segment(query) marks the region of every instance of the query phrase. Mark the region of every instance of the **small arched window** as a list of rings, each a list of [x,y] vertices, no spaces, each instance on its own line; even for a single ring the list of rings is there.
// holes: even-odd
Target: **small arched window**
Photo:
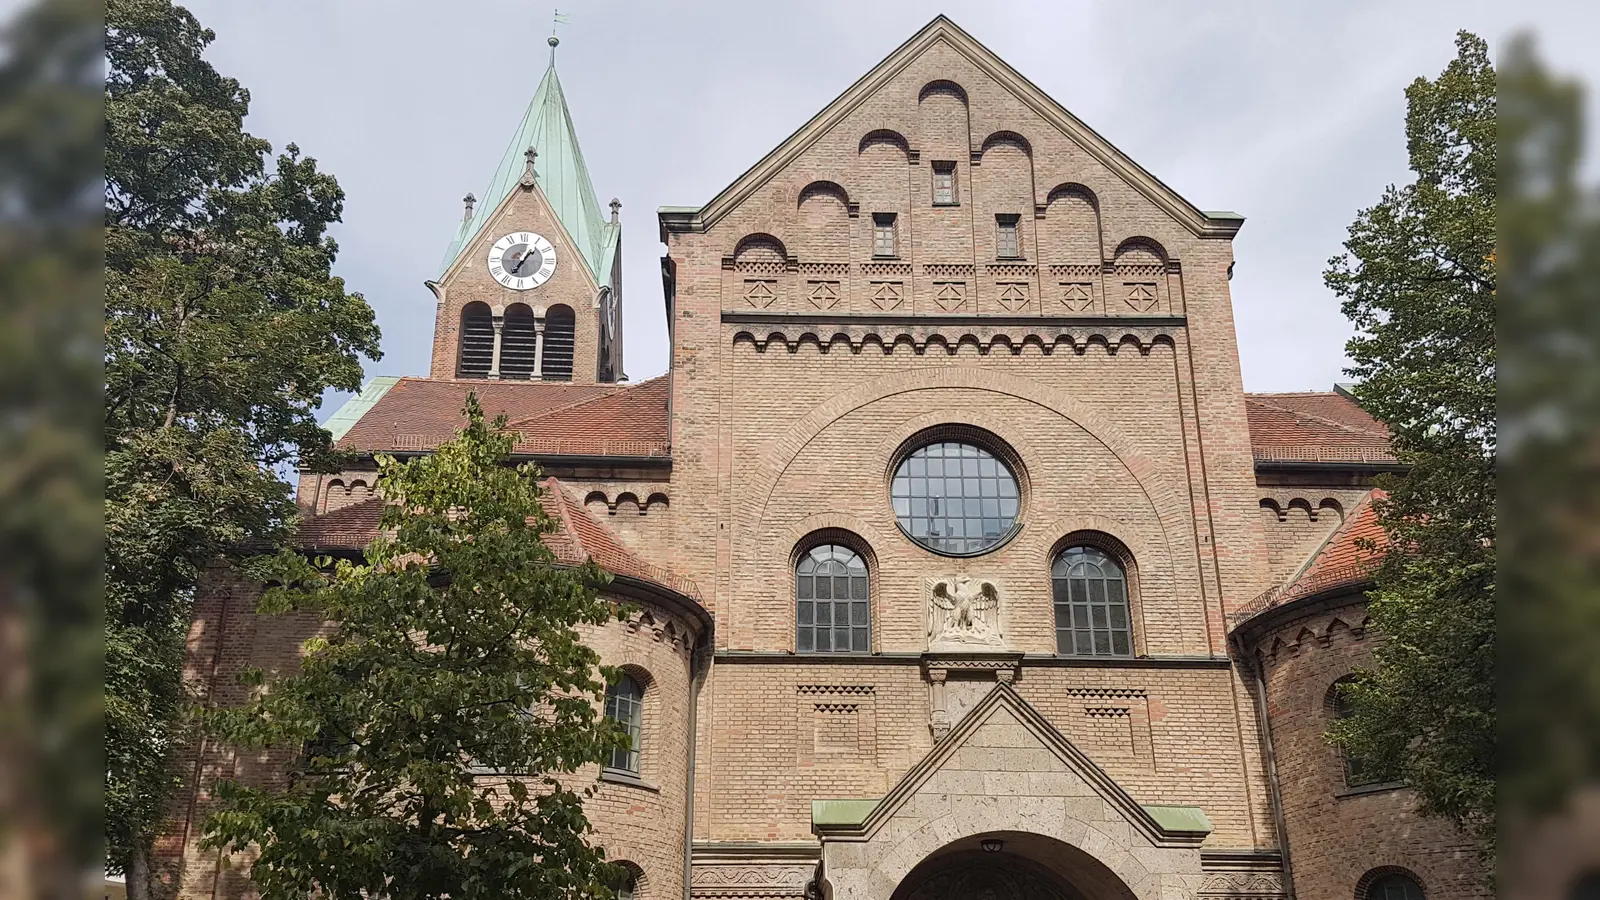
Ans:
[[[564,304],[555,304],[548,309],[546,317],[541,373],[544,380],[571,380],[574,366],[575,328],[575,314],[571,307]]]
[[[629,745],[613,749],[607,767],[638,775],[642,733],[643,688],[632,676],[624,674],[608,687],[605,697],[605,715],[614,722],[627,737]]]
[[[613,895],[613,900],[634,900],[637,888],[638,876],[635,871],[632,863],[624,862],[612,864],[621,870],[620,874],[611,880],[608,885]]]
[[[536,348],[536,333],[534,313],[527,304],[517,303],[506,309],[502,327],[499,374],[503,379],[526,380],[530,378],[534,367]]]
[[[1403,871],[1391,871],[1372,880],[1368,885],[1363,896],[1357,900],[1426,900],[1421,886],[1415,878]]]
[[[1126,577],[1122,566],[1110,555],[1095,546],[1068,546],[1056,556],[1052,566],[1052,582],[1058,649],[1060,655],[1091,656],[1132,656],[1132,638]]]
[[[458,363],[457,378],[487,378],[493,364],[494,336],[493,314],[488,305],[481,302],[472,302],[463,307],[460,317]]]
[[[1326,705],[1332,718],[1336,720],[1346,719],[1353,715],[1354,710],[1344,688],[1355,682],[1355,676],[1347,675],[1337,680],[1330,686],[1326,700]],[[1375,781],[1366,762],[1363,758],[1340,747],[1338,751],[1342,763],[1345,786],[1355,787],[1373,783]],[[1386,900],[1377,895],[1373,895],[1376,900]]]
[[[867,566],[860,554],[841,544],[821,544],[801,554],[796,566],[797,652],[867,652],[870,648],[869,576]]]

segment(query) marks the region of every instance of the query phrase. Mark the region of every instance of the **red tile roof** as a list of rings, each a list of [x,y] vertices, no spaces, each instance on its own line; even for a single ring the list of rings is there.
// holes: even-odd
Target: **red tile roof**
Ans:
[[[620,540],[591,515],[579,499],[555,478],[547,478],[544,484],[547,489],[544,501],[547,509],[558,521],[569,545],[569,555],[575,547],[582,555],[576,560],[591,559],[600,567],[616,575],[630,577],[667,587],[689,598],[700,600],[700,594],[694,582],[645,561],[623,545]],[[554,535],[546,535],[546,541],[555,549]],[[557,549],[557,555],[565,561],[572,559]]]
[[[643,560],[591,515],[578,498],[554,477],[543,480],[541,502],[556,523],[556,529],[542,538],[563,565],[579,565],[588,559],[615,575],[631,577],[663,587],[698,601],[700,594],[694,582]],[[383,498],[376,497],[308,519],[302,523],[297,536],[301,546],[309,550],[360,550],[377,537],[384,504]]]
[[[600,396],[512,421],[509,427],[520,435],[516,452],[540,455],[637,456],[665,456],[670,453],[668,418],[669,382],[662,376],[633,386],[616,389]]]
[[[395,383],[338,441],[341,448],[381,451],[429,450],[451,439],[466,420],[461,412],[468,392],[476,392],[482,407],[492,417],[503,413],[513,420],[524,419],[620,390],[616,385],[578,385],[554,382],[480,381],[444,379],[404,378]]]
[[[1388,429],[1347,396],[1337,392],[1246,394],[1247,412],[1254,454],[1256,461],[1388,463],[1396,461],[1389,444]]]
[[[303,548],[316,550],[337,550],[362,549],[377,536],[379,524],[385,501],[380,497],[371,498],[306,519],[301,524],[295,538]]]
[[[1342,524],[1330,534],[1299,571],[1284,583],[1264,593],[1233,614],[1234,621],[1240,622],[1271,609],[1301,598],[1343,587],[1355,587],[1369,581],[1374,567],[1382,559],[1387,540],[1386,534],[1379,523],[1373,500],[1388,496],[1382,490],[1372,490],[1351,510]],[[1364,546],[1371,541],[1372,547]]]

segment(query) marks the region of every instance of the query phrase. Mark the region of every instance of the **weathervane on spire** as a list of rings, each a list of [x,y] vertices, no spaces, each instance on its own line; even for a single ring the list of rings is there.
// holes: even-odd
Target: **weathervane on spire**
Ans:
[[[563,24],[570,24],[569,18],[555,10],[553,16],[552,33],[547,42],[551,48],[551,65],[554,66],[555,54],[555,49],[559,44],[559,39],[556,35],[556,27]]]

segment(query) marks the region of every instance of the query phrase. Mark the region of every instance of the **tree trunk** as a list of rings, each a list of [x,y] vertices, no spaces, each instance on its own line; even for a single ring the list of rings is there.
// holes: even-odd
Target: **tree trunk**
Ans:
[[[130,849],[125,874],[127,900],[150,900],[151,895],[150,884],[150,848],[147,842],[141,838],[135,838]]]

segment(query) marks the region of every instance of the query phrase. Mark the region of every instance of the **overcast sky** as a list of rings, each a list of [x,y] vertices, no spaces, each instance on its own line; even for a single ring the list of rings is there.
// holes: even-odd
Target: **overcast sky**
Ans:
[[[1256,3],[1124,2],[817,2],[568,0],[557,65],[598,197],[623,200],[627,374],[636,382],[668,368],[655,208],[706,202],[941,11],[1200,209],[1234,209],[1248,218],[1235,243],[1237,265],[1232,286],[1245,387],[1257,391],[1326,389],[1340,379],[1349,328],[1320,276],[1358,209],[1373,204],[1386,184],[1406,181],[1403,87],[1418,75],[1435,76],[1452,56],[1454,31],[1472,29],[1495,44],[1518,28],[1533,25],[1548,62],[1596,84],[1600,4],[1591,0],[1499,2]],[[336,271],[377,310],[385,354],[366,374],[426,375],[435,302],[425,287],[460,222],[462,195],[482,193],[548,62],[553,1],[469,0],[397,3],[390,0],[192,0],[190,9],[218,35],[208,58],[252,92],[248,130],[280,147],[292,140],[338,178],[347,195]],[[343,400],[330,395],[324,418]]]

